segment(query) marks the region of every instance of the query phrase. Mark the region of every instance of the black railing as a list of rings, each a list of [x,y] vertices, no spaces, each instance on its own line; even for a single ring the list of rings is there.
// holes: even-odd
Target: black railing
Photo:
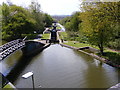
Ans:
[[[14,40],[5,44],[1,46],[0,47],[0,61],[7,57],[8,56],[15,51],[19,49],[24,47],[25,45],[25,41],[21,39],[16,39],[18,40]]]

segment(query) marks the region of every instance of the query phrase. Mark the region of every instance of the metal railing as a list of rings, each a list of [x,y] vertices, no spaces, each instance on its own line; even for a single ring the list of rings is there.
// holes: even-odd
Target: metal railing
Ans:
[[[0,47],[0,61],[7,57],[8,56],[15,51],[19,49],[24,47],[25,45],[25,41],[21,39],[16,39],[18,40],[14,40],[5,44],[1,46]]]

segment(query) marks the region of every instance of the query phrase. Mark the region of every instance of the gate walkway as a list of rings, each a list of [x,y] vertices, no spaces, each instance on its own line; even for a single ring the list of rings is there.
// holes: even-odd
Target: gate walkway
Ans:
[[[19,49],[23,48],[25,45],[25,41],[21,39],[16,39],[18,40],[14,40],[5,44],[1,46],[0,47],[0,61],[4,59],[12,53]]]

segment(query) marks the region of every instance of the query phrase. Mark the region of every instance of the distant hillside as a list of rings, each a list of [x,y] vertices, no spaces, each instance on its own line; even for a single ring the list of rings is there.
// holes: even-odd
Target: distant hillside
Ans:
[[[55,19],[58,21],[66,17],[71,16],[69,15],[55,15],[51,17]]]

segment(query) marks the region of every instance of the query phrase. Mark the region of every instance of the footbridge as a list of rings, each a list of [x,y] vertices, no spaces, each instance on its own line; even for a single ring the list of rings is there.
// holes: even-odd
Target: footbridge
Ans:
[[[19,49],[23,48],[25,45],[25,41],[21,39],[16,39],[18,40],[14,40],[7,43],[1,46],[0,47],[0,61],[4,59],[12,53]]]

